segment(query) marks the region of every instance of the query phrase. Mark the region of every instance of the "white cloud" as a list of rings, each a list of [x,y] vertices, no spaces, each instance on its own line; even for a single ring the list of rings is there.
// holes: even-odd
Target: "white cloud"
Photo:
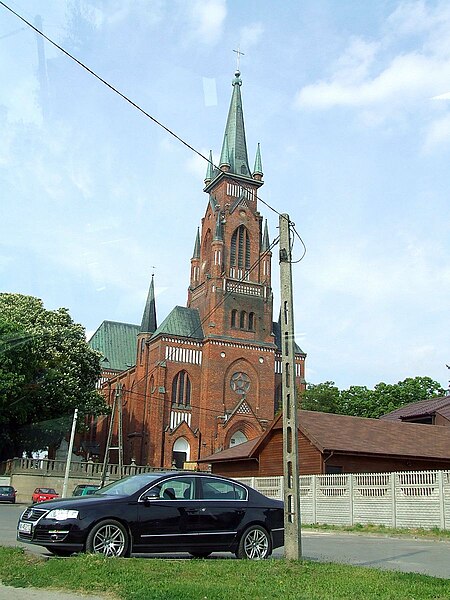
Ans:
[[[264,32],[264,27],[261,22],[257,22],[252,24],[242,27],[240,31],[240,47],[242,47],[244,53],[252,47],[258,44]]]
[[[365,124],[379,125],[389,116],[397,116],[412,110],[430,109],[426,100],[443,92],[450,82],[450,45],[448,33],[450,26],[450,6],[439,2],[434,8],[423,2],[407,2],[400,5],[387,20],[377,39],[352,38],[347,44],[341,55],[331,67],[329,76],[304,87],[296,94],[295,107],[323,110],[339,107],[353,107],[364,113],[363,118]],[[401,44],[402,52],[397,49]]]
[[[225,0],[191,0],[190,5],[190,17],[199,41],[209,44],[214,44],[218,42],[222,35],[222,31],[227,12]]]
[[[440,146],[445,145],[450,143],[450,114],[446,114],[443,118],[436,120],[429,126],[424,143],[424,151],[429,152]]]
[[[192,154],[188,160],[185,163],[187,171],[193,174],[201,181],[205,178],[206,173],[208,164],[206,160],[197,154]],[[200,150],[204,157],[209,157],[209,151],[204,149]]]

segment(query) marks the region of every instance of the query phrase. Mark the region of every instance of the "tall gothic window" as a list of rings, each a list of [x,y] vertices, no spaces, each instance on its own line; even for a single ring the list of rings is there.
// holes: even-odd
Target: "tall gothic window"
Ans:
[[[248,316],[248,329],[252,331],[255,327],[255,316],[253,312],[250,312]]]
[[[231,327],[236,327],[237,314],[237,310],[233,309],[231,313]]]
[[[172,385],[172,405],[177,405],[186,407],[190,407],[191,385],[189,377],[186,371],[182,370],[177,374],[173,380]]]
[[[240,225],[234,232],[231,239],[230,260],[230,265],[241,268],[250,269],[250,239],[248,231],[244,225]]]

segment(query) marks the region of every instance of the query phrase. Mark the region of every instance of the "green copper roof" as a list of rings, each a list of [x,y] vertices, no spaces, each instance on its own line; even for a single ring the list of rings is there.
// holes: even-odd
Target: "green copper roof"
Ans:
[[[213,174],[214,168],[212,152],[211,149],[209,155],[209,160],[205,179],[205,183],[211,181],[213,178]]]
[[[262,240],[261,251],[264,252],[268,250],[270,245],[269,242],[269,238],[268,229],[267,218],[265,222],[264,232]]]
[[[155,296],[154,291],[154,277],[152,274],[152,277],[144,310],[140,331],[142,333],[153,333],[157,327],[156,312]]]
[[[260,145],[258,142],[257,149],[254,167],[253,171],[253,175],[254,175],[258,174],[262,176],[263,175],[262,164],[260,149]]]
[[[137,336],[140,330],[140,326],[132,324],[110,321],[104,321],[90,339],[88,343],[94,349],[102,353],[101,366],[104,369],[110,369],[123,371],[135,365],[136,358]]]
[[[199,228],[198,228],[193,252],[192,259],[199,259],[200,257],[200,239]]]
[[[197,309],[192,309],[179,306],[176,306],[169,314],[163,322],[157,329],[152,337],[152,339],[160,334],[164,334],[197,339],[202,339],[204,338],[202,326],[200,319],[199,313]]]
[[[240,88],[242,84],[240,77],[240,72],[236,71],[234,80],[232,81],[233,91],[225,131],[222,149],[220,164],[229,164],[231,173],[250,177],[251,175],[249,167],[245,133],[242,103]],[[221,162],[226,159],[229,162]]]

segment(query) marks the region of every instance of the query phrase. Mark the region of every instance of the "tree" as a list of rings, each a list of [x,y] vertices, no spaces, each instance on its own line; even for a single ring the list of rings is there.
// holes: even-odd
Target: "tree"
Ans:
[[[79,422],[83,423],[83,416],[108,413],[107,406],[95,387],[100,375],[99,355],[85,342],[85,332],[82,326],[74,323],[66,309],[46,310],[41,300],[33,297],[17,294],[1,293],[0,298],[0,427],[2,434],[0,438],[0,460],[20,455],[24,452],[31,452],[58,443],[69,430],[74,409],[79,408]]]
[[[323,412],[338,413],[340,412],[340,391],[331,380],[326,382],[317,384],[307,384],[306,388],[301,397],[300,404],[301,408],[305,410],[310,410]]]
[[[442,396],[446,393],[439,383],[428,377],[419,377],[408,378],[395,384],[378,383],[372,391],[364,386],[352,386],[347,390],[339,390],[334,383],[329,381],[318,384],[308,384],[301,398],[300,402],[303,409],[372,418],[377,418],[405,405],[434,397]]]

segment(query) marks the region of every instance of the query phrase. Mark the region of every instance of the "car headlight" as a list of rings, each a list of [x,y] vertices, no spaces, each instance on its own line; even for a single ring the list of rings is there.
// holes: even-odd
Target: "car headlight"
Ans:
[[[48,519],[52,519],[60,521],[68,519],[74,519],[78,518],[79,511],[75,510],[63,509],[55,509],[50,511],[46,517]]]

